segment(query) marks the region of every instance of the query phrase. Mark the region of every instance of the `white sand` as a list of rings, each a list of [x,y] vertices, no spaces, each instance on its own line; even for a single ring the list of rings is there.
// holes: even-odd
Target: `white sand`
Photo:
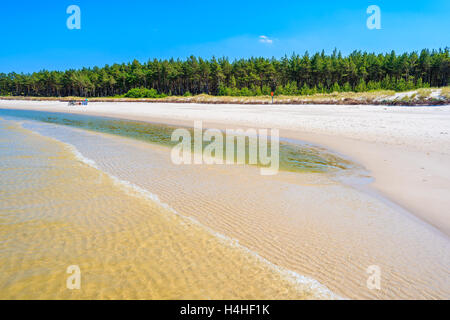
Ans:
[[[280,128],[282,136],[296,138],[323,145],[354,159],[366,167],[375,179],[373,187],[387,197],[450,236],[450,106],[429,107],[340,106],[326,105],[219,105],[197,104],[135,103],[90,103],[88,107],[68,107],[67,103],[53,102],[10,101],[0,100],[0,108],[11,108],[66,112],[78,112],[95,115],[105,115],[133,119],[161,121],[169,123],[183,123],[192,125],[194,120],[202,120],[209,125]]]

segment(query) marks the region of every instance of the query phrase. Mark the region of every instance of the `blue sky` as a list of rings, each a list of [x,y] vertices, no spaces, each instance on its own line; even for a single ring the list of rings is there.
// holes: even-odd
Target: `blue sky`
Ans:
[[[43,69],[58,70],[126,62],[136,59],[143,61],[155,58],[185,58],[192,54],[206,58],[226,56],[232,59],[251,56],[280,57],[294,52],[302,54],[307,50],[311,53],[323,50],[330,53],[335,47],[346,54],[356,49],[377,52],[395,51],[402,52],[426,48],[435,49],[450,46],[450,0],[369,0],[350,0],[244,1],[207,1],[97,0],[48,0],[30,1],[16,0],[12,1],[2,1],[0,13],[0,72],[31,72]],[[67,7],[74,4],[81,8],[81,30],[70,30],[66,27]],[[369,5],[378,5],[381,10],[381,30],[369,30],[366,25],[368,15],[365,11]]]

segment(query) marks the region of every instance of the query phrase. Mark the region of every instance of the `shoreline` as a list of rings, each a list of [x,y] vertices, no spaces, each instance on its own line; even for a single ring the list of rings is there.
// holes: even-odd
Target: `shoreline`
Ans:
[[[52,136],[59,131],[61,135],[54,138],[75,145],[82,155],[96,162],[101,170],[150,191],[177,211],[198,221],[203,225],[231,238],[270,261],[286,269],[315,279],[340,296],[352,298],[402,298],[447,297],[446,276],[441,267],[448,264],[448,236],[402,209],[390,206],[376,197],[345,185],[320,174],[304,174],[281,172],[272,178],[260,176],[254,167],[190,166],[175,166],[170,162],[168,149],[124,137],[87,131],[75,128],[45,124]],[[123,109],[121,104],[92,104],[90,112],[80,111],[85,114],[186,126],[192,126],[191,119],[196,118],[190,105],[187,110],[172,109],[178,116],[155,117],[159,110],[141,109],[132,104]],[[256,121],[254,113],[250,120],[246,112],[233,110],[232,115],[239,115],[241,122],[229,117],[221,117],[222,122],[208,120],[215,117],[201,109],[204,127],[223,128],[245,128]],[[380,265],[383,270],[383,291],[371,292],[366,287],[366,267],[374,264]],[[33,104],[34,110],[67,112],[58,102],[54,106]],[[290,133],[285,130],[280,135],[314,143],[311,139],[299,139],[299,132],[294,130]],[[434,283],[435,291],[424,288],[420,283]],[[348,158],[356,160],[347,153],[332,149]],[[273,115],[266,120],[280,124]],[[17,104],[16,109],[29,109]],[[265,123],[255,122],[264,128]]]
[[[414,128],[411,136],[400,136],[391,130],[385,138],[372,133],[364,138],[357,136],[365,134],[359,130],[370,125],[370,119],[364,119],[365,115],[359,117],[366,122],[352,133],[347,131],[356,124],[351,123],[350,128],[318,128],[317,123],[310,124],[310,128],[302,128],[298,125],[293,125],[288,116],[279,115],[278,106],[265,106],[268,110],[261,110],[263,121],[254,118],[252,106],[245,107],[246,115],[241,117],[237,112],[230,113],[225,109],[221,110],[220,105],[163,104],[157,109],[151,108],[159,104],[148,104],[149,108],[142,110],[143,103],[92,103],[85,109],[69,108],[61,102],[53,102],[49,105],[33,102],[34,107],[23,101],[13,101],[14,105],[9,107],[13,109],[24,109],[83,114],[112,117],[173,125],[192,126],[194,120],[202,120],[205,126],[220,129],[234,127],[279,128],[281,137],[309,142],[329,149],[349,157],[359,163],[370,172],[374,180],[369,186],[376,191],[441,231],[448,237],[450,233],[450,219],[445,215],[446,208],[450,207],[450,200],[447,195],[450,189],[450,171],[447,167],[450,163],[450,139],[448,134],[441,134],[442,148],[439,141],[432,143],[431,139],[425,143],[421,137],[415,137]],[[332,113],[329,118],[336,120],[339,116],[330,105],[314,106],[307,110],[294,110],[302,115],[322,117],[325,110],[316,110],[321,107]],[[394,112],[401,116],[418,111],[399,107]],[[371,108],[366,106],[343,106],[339,109],[346,108],[346,113],[358,110],[348,108]],[[417,114],[422,117],[434,111],[420,110]],[[444,109],[445,120],[450,121],[450,110]],[[271,111],[277,118],[271,121],[266,111]],[[9,101],[0,101],[0,107],[8,107]],[[373,105],[378,113],[388,112]],[[441,115],[433,114],[441,122]],[[228,105],[236,109],[241,105]],[[430,134],[425,132],[425,136]]]
[[[35,131],[26,129],[14,120],[0,120],[0,131],[12,139],[1,141],[13,152],[22,153],[24,149],[33,151],[17,168],[2,171],[2,178],[16,178],[18,183],[29,183],[34,186],[27,189],[26,195],[21,194],[19,203],[14,203],[14,192],[6,193],[6,200],[14,204],[15,212],[10,224],[2,228],[0,236],[5,239],[0,256],[0,282],[5,284],[0,293],[0,298],[13,299],[97,299],[107,297],[111,299],[205,299],[211,296],[220,299],[341,299],[318,281],[279,267],[229,238],[205,227],[193,219],[180,214],[164,203],[160,202],[157,196],[128,182],[102,171],[93,160],[84,157],[74,146]],[[59,270],[65,270],[68,259],[79,263],[86,278],[82,290],[74,294],[60,288]],[[35,162],[42,164],[37,175],[20,175],[19,171]],[[39,209],[22,207],[20,203],[32,203],[35,197],[40,197]],[[37,279],[32,279],[33,269],[45,267],[47,271]],[[52,202],[58,199],[65,199],[67,206],[56,210]],[[217,270],[226,273],[229,281],[225,283],[212,272]],[[22,253],[20,259],[15,259],[8,254],[11,247]],[[34,216],[35,223],[28,224],[16,222]],[[120,291],[116,290],[117,284],[116,274],[121,274]],[[41,255],[49,257],[43,266]],[[208,259],[202,259],[205,251],[209,252]],[[36,227],[40,220],[46,228]],[[69,196],[81,189],[76,198]],[[52,179],[52,184],[47,186],[46,179]],[[128,261],[135,261],[131,270]],[[106,203],[101,198],[109,198]],[[51,243],[51,251],[46,247]],[[191,285],[185,279],[192,280]],[[245,264],[246,270],[240,269]]]

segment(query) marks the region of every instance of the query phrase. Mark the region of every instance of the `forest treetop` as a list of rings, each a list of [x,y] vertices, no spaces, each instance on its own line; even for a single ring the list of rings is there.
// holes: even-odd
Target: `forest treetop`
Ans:
[[[213,95],[266,95],[273,91],[277,94],[294,95],[339,91],[365,91],[383,89],[401,91],[423,87],[436,87],[447,86],[450,82],[450,61],[449,48],[436,50],[425,49],[420,52],[413,52],[398,54],[394,51],[383,54],[370,53],[355,51],[345,57],[336,50],[328,56],[323,50],[321,53],[286,56],[280,59],[256,58],[238,59],[231,61],[227,58],[219,58],[203,59],[192,56],[184,60],[176,59],[154,59],[144,63],[135,60],[129,63],[107,65],[99,67],[53,71],[44,70],[28,74],[8,73],[0,73],[0,94],[16,96],[72,96],[101,97],[125,95],[129,92],[140,92],[134,88],[155,89],[145,91],[168,95],[208,94]]]

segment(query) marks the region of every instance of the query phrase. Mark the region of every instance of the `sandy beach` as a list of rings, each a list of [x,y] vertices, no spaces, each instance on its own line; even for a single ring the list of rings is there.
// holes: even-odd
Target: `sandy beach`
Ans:
[[[163,314],[170,319],[259,318],[288,319],[301,316],[309,305],[315,314],[319,305],[333,300],[333,312],[362,301],[450,301],[450,45],[450,1],[382,1],[373,4],[360,1],[298,2],[192,2],[110,1],[107,6],[99,1],[75,1],[64,5],[44,0],[25,6],[15,2],[5,2],[0,13],[4,42],[0,55],[0,300],[146,301],[146,314]]]
[[[125,138],[71,129],[71,134],[55,132],[56,139],[73,145],[86,157],[94,160],[102,171],[115,175],[157,195],[162,203],[166,203],[176,211],[223,235],[237,240],[241,245],[278,266],[315,279],[340,296],[347,298],[448,298],[450,294],[448,267],[450,258],[449,249],[450,221],[448,217],[450,181],[450,110],[448,106],[426,107],[340,106],[323,105],[305,106],[238,105],[115,103],[90,103],[88,107],[68,107],[66,103],[54,102],[0,101],[0,108],[76,113],[187,126],[192,126],[195,120],[202,120],[207,128],[278,128],[282,137],[317,144],[353,161],[366,170],[368,184],[351,181],[339,182],[319,174],[301,174],[282,172],[273,177],[262,177],[254,167],[211,167],[173,166],[170,162],[166,148],[155,146]],[[366,286],[366,267],[379,264],[383,271],[383,287],[381,291],[369,291]],[[132,162],[124,155],[133,155]]]
[[[450,235],[450,222],[448,210],[450,203],[450,112],[449,106],[427,107],[342,106],[319,105],[283,106],[257,105],[228,105],[144,103],[92,103],[86,108],[68,107],[66,103],[54,102],[0,101],[0,108],[11,108],[87,114],[191,126],[195,120],[203,120],[206,127],[218,128],[233,127],[279,128],[282,136],[319,144],[350,157],[360,163],[370,171],[375,180],[372,186],[381,193],[448,235]]]

